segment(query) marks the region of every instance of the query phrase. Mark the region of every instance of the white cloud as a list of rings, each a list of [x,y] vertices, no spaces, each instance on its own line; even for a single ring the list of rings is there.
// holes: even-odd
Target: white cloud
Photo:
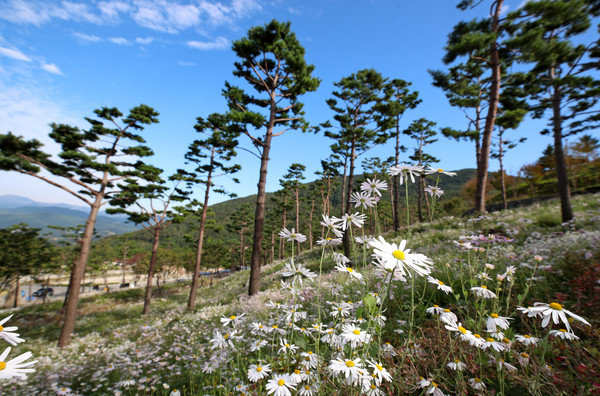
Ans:
[[[98,3],[98,7],[102,14],[104,19],[108,21],[117,22],[119,19],[120,13],[126,13],[130,11],[132,7],[128,3],[120,1],[106,1]]]
[[[58,75],[63,75],[63,74],[60,69],[56,65],[51,63],[47,64],[48,63],[42,63],[40,67],[44,70],[50,73]]]
[[[131,18],[137,25],[154,30],[171,33],[176,33],[181,30],[207,26],[219,26],[227,24],[234,24],[236,20],[263,9],[257,0],[186,0],[182,1],[162,0],[108,0],[96,2],[70,1],[52,2],[45,0],[5,0],[1,6],[0,20],[21,24],[31,24],[39,26],[53,19],[101,24],[113,24],[118,23],[125,18]]]
[[[227,49],[229,46],[229,40],[223,37],[219,37],[211,42],[192,41],[188,41],[187,44],[189,46],[201,50],[218,50]]]
[[[96,42],[102,41],[103,40],[99,37],[94,35],[87,35],[89,34],[75,32],[73,35],[74,36],[79,39],[83,41]]]
[[[188,67],[192,66],[196,66],[196,64],[192,62],[188,62],[179,60],[178,63],[181,66]]]
[[[107,40],[115,44],[120,45],[130,45],[131,43],[126,39],[122,37],[112,37]]]
[[[143,38],[139,37],[135,39],[135,42],[142,45],[148,45],[152,43],[154,39],[153,37],[149,37]]]
[[[17,49],[13,49],[4,47],[0,47],[0,56],[3,56],[11,58],[17,60],[19,60],[27,62],[31,62],[31,58],[30,58]]]

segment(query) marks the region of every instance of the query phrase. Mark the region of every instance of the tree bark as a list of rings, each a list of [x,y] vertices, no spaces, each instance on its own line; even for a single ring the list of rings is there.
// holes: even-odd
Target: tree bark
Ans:
[[[72,335],[75,325],[77,313],[77,307],[79,299],[80,291],[79,287],[82,281],[90,251],[94,228],[97,217],[104,195],[104,185],[99,195],[97,195],[87,220],[84,235],[81,241],[81,248],[79,256],[72,270],[68,288],[68,292],[63,326],[61,332],[58,343],[58,347],[61,348],[70,344]]]
[[[13,308],[17,308],[18,307],[18,303],[20,284],[20,278],[18,275],[15,282],[15,290],[14,299]]]
[[[399,175],[392,176],[393,192],[392,214],[393,222],[393,227],[396,232],[400,229],[400,213],[399,208],[400,194],[398,186],[399,186]],[[395,157],[395,166],[399,165],[400,151],[400,140],[399,121],[398,119],[396,134]]]
[[[352,188],[354,172],[354,167],[356,148],[356,144],[353,139],[351,148],[349,172],[347,182],[346,194],[343,198],[343,202],[345,202],[345,212],[343,213],[350,214],[350,197],[352,192]],[[349,258],[351,255],[350,224],[348,224],[346,229],[343,235],[343,239],[344,255]]]
[[[269,154],[273,132],[276,109],[274,103],[271,108],[270,117],[264,142],[262,143],[263,153],[262,151],[259,181],[257,185],[258,189],[254,228],[253,247],[251,259],[251,267],[249,283],[249,295],[254,295],[260,291],[261,272],[261,265],[260,261],[261,257],[264,226],[265,214],[265,194],[267,171],[267,167],[269,159]]]
[[[501,67],[499,58],[497,38],[490,44],[490,56],[491,82],[487,115],[482,138],[480,158],[477,163],[477,174],[475,200],[475,212],[486,213],[485,200],[486,202],[486,188],[488,176],[489,159],[492,133],[494,128],[498,107],[501,77]],[[503,4],[503,0],[497,0],[495,3],[495,11],[492,20],[491,32],[498,35],[500,15]]]
[[[151,301],[152,285],[152,280],[156,263],[157,253],[159,242],[160,228],[155,228],[153,241],[152,251],[148,273],[147,283],[145,292],[144,305],[142,314],[145,315],[149,313],[150,305]]]
[[[203,244],[204,234],[207,216],[210,190],[212,175],[214,164],[215,147],[213,145],[211,153],[210,164],[207,176],[206,188],[203,206],[202,210],[200,227],[197,245],[195,264],[191,288],[187,308],[189,310],[193,310],[194,308],[198,283],[199,272],[201,263]],[[243,238],[242,240],[242,264],[243,262]]]
[[[559,87],[555,87],[552,97],[553,113],[553,125],[554,149],[556,166],[557,180],[557,189],[560,197],[562,220],[564,222],[570,221],[573,217],[573,212],[571,204],[568,174],[562,141],[561,91]],[[554,67],[551,70],[551,78],[554,78]]]

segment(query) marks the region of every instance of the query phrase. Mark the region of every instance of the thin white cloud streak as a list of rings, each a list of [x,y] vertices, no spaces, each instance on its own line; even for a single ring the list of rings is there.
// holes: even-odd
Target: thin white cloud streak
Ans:
[[[55,64],[49,63],[51,64],[42,63],[40,67],[44,70],[52,74],[60,75],[64,75],[63,74],[59,68]]]
[[[13,59],[27,62],[31,62],[31,58],[30,58],[19,50],[12,48],[0,47],[0,56],[8,57]]]
[[[149,37],[143,38],[139,37],[135,39],[135,42],[142,45],[148,45],[152,43],[154,39],[153,37]]]
[[[107,40],[115,44],[120,45],[130,45],[131,43],[126,39],[122,37],[112,37]]]
[[[73,36],[83,41],[92,42],[98,42],[102,41],[102,38],[99,37],[94,35],[90,35],[83,33],[75,32],[77,33],[73,33]]]
[[[188,41],[187,44],[190,47],[201,50],[221,50],[229,48],[229,40],[223,37],[219,37],[212,42],[192,41]]]

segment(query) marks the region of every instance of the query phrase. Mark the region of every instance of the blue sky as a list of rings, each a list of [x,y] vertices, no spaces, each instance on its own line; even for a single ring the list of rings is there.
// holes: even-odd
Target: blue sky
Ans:
[[[442,91],[432,86],[427,69],[443,69],[442,57],[447,35],[457,22],[483,16],[488,10],[487,2],[468,12],[457,10],[452,0],[307,0],[297,1],[275,0],[136,0],[76,1],[0,0],[0,104],[0,130],[42,140],[52,152],[58,149],[47,136],[51,122],[87,127],[83,117],[93,116],[93,110],[102,106],[116,106],[123,112],[143,102],[160,112],[160,123],[148,127],[143,133],[156,155],[147,161],[164,169],[169,174],[182,166],[184,153],[197,134],[193,128],[196,117],[227,110],[221,93],[225,80],[238,84],[232,73],[235,57],[230,48],[231,42],[244,36],[250,27],[264,24],[274,18],[291,21],[293,30],[305,48],[307,61],[316,66],[314,74],[322,80],[319,90],[302,97],[309,122],[316,124],[331,119],[332,113],[325,103],[334,88],[333,83],[363,68],[374,68],[386,77],[411,81],[423,101],[418,108],[405,114],[402,127],[407,127],[413,119],[424,117],[436,122],[439,127],[452,126],[458,129],[466,128],[466,119],[460,111],[449,106]],[[307,165],[306,180],[313,180],[322,160],[329,156],[331,140],[321,136],[290,131],[274,139],[266,191],[278,190],[278,181],[293,162]],[[3,172],[0,176],[1,194],[15,194],[46,202],[81,203],[67,193],[27,176]],[[527,136],[529,141],[508,153],[505,165],[509,173],[516,173],[523,164],[533,162],[551,140],[540,136],[541,123],[528,121],[510,136]],[[430,152],[441,160],[439,166],[447,170],[475,167],[474,146],[470,143],[460,143],[440,137]],[[242,165],[241,184],[235,185],[226,180],[219,181],[241,196],[256,194],[259,162],[255,157],[240,151],[236,161]],[[394,152],[391,142],[368,152],[368,156],[388,157]],[[507,1],[507,10],[515,9],[521,1]],[[251,149],[250,142],[242,137],[240,144]],[[497,170],[497,161],[492,160],[490,170]],[[211,204],[226,199],[215,195]]]

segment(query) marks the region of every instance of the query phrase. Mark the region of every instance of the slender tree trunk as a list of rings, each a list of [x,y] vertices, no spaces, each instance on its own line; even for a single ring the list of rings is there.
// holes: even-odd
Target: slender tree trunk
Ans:
[[[214,167],[215,146],[212,147],[210,164],[207,176],[206,188],[203,206],[202,210],[200,227],[198,239],[194,271],[192,279],[192,283],[187,308],[189,310],[193,310],[194,308],[198,283],[199,272],[201,264],[204,234],[206,223],[210,190],[212,175],[212,171]],[[242,240],[242,263],[243,261],[243,238]]]
[[[347,194],[346,191],[347,171],[348,161],[348,157],[346,156],[344,160],[344,164],[342,182],[342,193],[341,206],[340,217],[344,215],[346,212],[346,199],[345,199]]]
[[[80,254],[72,270],[68,288],[64,322],[58,342],[58,347],[61,348],[70,344],[72,335],[74,330],[77,313],[77,308],[79,297],[79,287],[82,281],[90,251],[91,244],[95,224],[102,200],[103,200],[105,187],[103,186],[99,194],[97,195],[87,220],[83,238],[81,240]],[[106,175],[103,179],[107,179]]]
[[[309,245],[309,247],[312,251],[313,245],[313,237],[312,230],[313,216],[315,205],[315,201],[316,200],[312,199],[311,204],[311,208],[309,214],[308,233]]]
[[[15,282],[15,290],[14,299],[13,308],[17,308],[18,307],[18,303],[20,284],[20,278],[18,275]]]
[[[491,140],[496,118],[500,93],[501,71],[501,67],[499,58],[497,38],[490,45],[490,56],[491,82],[488,107],[488,111],[484,128],[481,145],[481,152],[479,160],[477,164],[477,174],[475,200],[475,211],[483,213],[486,212],[485,202],[486,200],[486,187],[487,183]],[[496,0],[494,14],[492,18],[492,33],[497,34],[499,30],[499,22],[504,0]]]
[[[343,198],[343,202],[345,202],[345,206],[346,210],[345,213],[350,214],[350,197],[352,190],[353,179],[354,175],[355,149],[356,144],[354,140],[352,142],[350,160],[349,174],[347,179],[347,183],[346,194]],[[343,240],[344,252],[345,256],[349,258],[351,254],[351,247],[350,232],[349,228],[351,227],[348,223],[348,227],[343,235]]]
[[[562,220],[564,222],[570,221],[573,217],[573,212],[570,199],[570,192],[567,168],[562,141],[562,127],[561,104],[562,98],[560,88],[555,87],[552,97],[553,111],[553,121],[554,149],[556,166],[557,180],[557,189],[560,197]],[[554,67],[551,70],[551,78],[554,78]]]
[[[503,168],[503,152],[502,129],[500,133],[499,146],[499,151],[498,153],[499,163],[501,183],[501,191],[504,211],[508,209],[508,207],[506,189],[504,169]]]
[[[275,118],[275,105],[271,106],[270,118],[264,141],[262,145],[263,150],[262,154],[258,186],[257,202],[256,206],[254,228],[253,247],[251,259],[251,267],[249,283],[249,295],[254,295],[260,291],[261,272],[261,265],[260,261],[261,257],[265,215],[265,192],[267,173],[267,168]]]
[[[153,230],[154,234],[152,251],[148,273],[147,283],[145,292],[144,305],[142,314],[145,315],[149,313],[150,305],[151,301],[152,285],[152,281],[154,274],[157,256],[157,251],[159,246],[159,242],[160,228],[156,228]]]
[[[400,212],[399,208],[400,194],[398,186],[399,186],[399,175],[392,176],[393,192],[392,214],[393,222],[393,227],[396,232],[400,229]],[[400,151],[400,135],[399,126],[397,122],[396,131],[395,159],[395,166],[399,165]]]

